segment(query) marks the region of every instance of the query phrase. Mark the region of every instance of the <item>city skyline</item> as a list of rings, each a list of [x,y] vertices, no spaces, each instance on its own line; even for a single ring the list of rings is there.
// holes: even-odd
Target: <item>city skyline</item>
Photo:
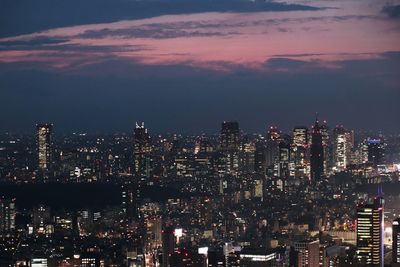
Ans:
[[[360,267],[400,267],[400,0],[0,0],[0,221],[0,266],[25,267]]]

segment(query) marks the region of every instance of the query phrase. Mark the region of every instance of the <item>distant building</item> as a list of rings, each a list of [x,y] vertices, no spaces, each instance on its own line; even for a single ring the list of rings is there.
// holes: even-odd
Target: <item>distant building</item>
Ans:
[[[309,137],[308,128],[304,126],[298,126],[300,127],[295,127],[293,131],[293,140],[291,152],[293,160],[295,165],[296,170],[295,176],[299,177],[305,177],[307,174],[307,166],[309,146]]]
[[[141,179],[150,178],[152,174],[152,148],[151,139],[149,134],[147,128],[145,128],[144,123],[139,124],[137,122],[134,131],[134,172],[135,176]]]
[[[320,245],[319,240],[312,241],[308,240],[303,241],[295,242],[294,245],[295,250],[298,254],[297,261],[297,267],[319,267],[320,255]]]
[[[0,234],[5,234],[11,232],[15,230],[15,220],[16,212],[15,199],[12,199],[0,198]]]
[[[321,126],[322,143],[323,147],[324,163],[324,174],[327,175],[328,175],[330,171],[332,166],[332,162],[331,157],[332,153],[331,138],[329,130],[330,130],[328,126],[326,121],[325,120]]]
[[[171,226],[167,226],[162,232],[162,267],[173,267],[170,263],[170,257],[174,252],[175,245],[175,241],[174,228]]]
[[[334,151],[334,165],[336,171],[342,171],[346,170],[347,166],[351,164],[351,154],[353,147],[353,132],[347,130],[342,126],[338,126],[334,129],[333,134],[334,138],[333,142],[334,146],[333,153]]]
[[[375,167],[378,165],[384,164],[385,162],[385,146],[386,146],[384,141],[383,138],[375,138],[377,139],[372,138],[368,138],[366,142],[367,142],[368,160],[368,162],[372,163]]]
[[[358,263],[367,266],[383,266],[384,262],[383,239],[384,211],[383,209],[384,201],[382,196],[378,195],[372,204],[360,204],[357,208],[357,250],[356,255]]]
[[[38,164],[39,170],[46,171],[50,169],[52,161],[52,143],[53,125],[51,124],[37,124],[36,128],[37,132],[37,136],[38,156]]]
[[[322,135],[320,126],[318,120],[316,120],[312,130],[312,138],[310,151],[311,175],[311,180],[319,180],[324,174],[324,152],[322,140]]]
[[[400,266],[400,218],[393,220],[392,229],[392,236],[393,234],[392,243],[392,266]]]
[[[222,154],[222,158],[223,162],[221,166],[222,166],[222,173],[229,175],[237,176],[239,168],[239,161],[240,139],[240,134],[239,123],[234,121],[223,121],[220,134],[220,150]]]
[[[281,139],[281,131],[276,127],[272,126],[268,129],[267,133],[266,144],[266,166],[269,167],[275,164],[278,159],[279,147],[279,143]]]

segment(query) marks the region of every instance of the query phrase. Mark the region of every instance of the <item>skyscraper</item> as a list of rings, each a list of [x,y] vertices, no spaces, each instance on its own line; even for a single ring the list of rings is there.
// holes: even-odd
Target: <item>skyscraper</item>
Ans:
[[[147,129],[145,128],[144,123],[139,124],[137,122],[134,131],[134,172],[135,176],[141,179],[146,178],[150,178],[152,171],[152,150],[151,139]]]
[[[268,130],[267,134],[266,145],[266,166],[268,167],[272,165],[276,162],[278,158],[279,148],[279,144],[281,137],[281,133],[277,127],[271,126]]]
[[[223,121],[220,134],[220,150],[223,156],[223,164],[224,168],[223,173],[236,176],[238,174],[239,164],[240,135],[239,125],[238,122],[232,122]]]
[[[51,124],[37,124],[36,126],[37,134],[38,156],[38,164],[39,170],[44,171],[46,171],[50,169],[52,161],[52,137],[53,125]]]
[[[295,251],[298,252],[297,266],[300,267],[319,267],[319,263],[320,245],[319,240],[312,241],[310,240],[306,240],[304,241],[294,242]]]
[[[375,166],[386,163],[385,162],[385,143],[383,139],[384,138],[368,138],[366,142],[367,142],[368,158],[368,162],[372,163]]]
[[[222,124],[220,136],[220,144],[221,150],[237,150],[239,149],[240,141],[240,136],[239,123],[235,121],[224,121]]]
[[[170,257],[174,251],[175,246],[175,242],[174,229],[172,226],[167,226],[162,232],[162,266],[165,267],[170,267]]]
[[[357,248],[356,255],[358,263],[369,266],[384,266],[383,236],[384,214],[383,208],[384,202],[381,191],[371,204],[361,204],[357,206]]]
[[[333,141],[334,147],[333,151],[334,157],[334,167],[336,171],[344,171],[347,167],[347,165],[351,164],[351,155],[353,147],[353,132],[345,129],[343,126],[336,126],[333,132],[334,139]]]
[[[312,130],[312,139],[310,151],[311,171],[311,180],[318,180],[323,176],[324,172],[324,152],[323,148],[322,139],[321,129],[317,118],[316,120]]]
[[[332,164],[331,159],[331,137],[329,132],[329,128],[326,121],[324,121],[322,125],[319,127],[321,127],[322,143],[323,147],[324,163],[324,174],[326,175],[330,172]]]
[[[392,226],[392,232],[393,236],[392,241],[392,266],[400,266],[400,218],[398,218],[394,220]]]
[[[0,234],[3,233],[8,233],[14,230],[15,228],[15,218],[16,214],[15,199],[12,199],[0,198]]]
[[[291,151],[293,160],[294,160],[295,165],[297,174],[303,177],[306,173],[306,162],[308,158],[309,139],[308,128],[304,126],[299,126],[301,127],[295,127],[293,131],[293,142]]]

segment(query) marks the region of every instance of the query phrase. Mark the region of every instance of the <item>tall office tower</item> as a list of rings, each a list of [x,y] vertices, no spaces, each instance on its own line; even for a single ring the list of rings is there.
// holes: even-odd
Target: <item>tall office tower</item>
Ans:
[[[37,134],[38,156],[38,166],[40,170],[45,171],[49,170],[51,168],[52,158],[52,139],[53,125],[51,124],[37,124],[36,126]]]
[[[295,251],[299,253],[298,254],[297,267],[319,267],[320,249],[320,245],[319,240],[312,241],[308,240],[304,240],[306,241],[295,242],[294,245]]]
[[[368,138],[367,141],[368,158],[368,162],[372,163],[375,166],[380,165],[385,163],[385,149],[386,145],[383,139],[384,138]]]
[[[254,142],[249,140],[247,140],[242,144],[241,148],[240,157],[240,168],[242,173],[244,173],[249,174],[254,173],[255,168],[255,157],[256,147]]]
[[[134,132],[134,173],[137,177],[142,179],[145,178],[150,178],[152,173],[152,150],[151,139],[147,129],[145,128],[144,123],[139,124],[137,122]]]
[[[271,126],[268,130],[267,134],[266,145],[266,166],[268,167],[274,165],[278,158],[279,150],[279,144],[281,137],[281,133],[277,127]]]
[[[122,214],[124,218],[127,222],[132,222],[136,216],[138,207],[137,204],[138,200],[140,197],[140,192],[138,188],[134,185],[132,184],[123,184],[121,187],[121,202]]]
[[[304,147],[308,146],[308,128],[305,126],[298,126],[300,127],[295,127],[293,131],[293,144],[298,147]]]
[[[290,172],[289,165],[291,158],[291,146],[290,148],[291,142],[291,138],[288,136],[283,136],[280,141],[278,147],[279,148],[278,153],[278,159],[276,163],[276,167],[274,168],[275,172],[275,176],[286,179],[290,177]]]
[[[264,142],[260,141],[255,144],[254,169],[256,171],[254,172],[265,175],[266,171],[266,146]]]
[[[170,257],[174,251],[175,244],[175,240],[174,229],[172,226],[167,226],[162,232],[162,266],[165,267],[172,267],[170,264]]]
[[[392,243],[392,266],[400,266],[400,218],[398,218],[394,220],[392,226],[392,236],[393,234]]]
[[[326,176],[331,170],[332,161],[331,160],[331,139],[329,131],[329,128],[326,121],[325,120],[321,126],[321,131],[323,148],[324,158],[324,172]]]
[[[15,218],[16,214],[15,199],[12,199],[0,198],[0,234],[3,234],[12,232],[15,228]]]
[[[374,200],[372,204],[361,204],[357,206],[357,249],[356,253],[357,261],[364,266],[384,266],[383,234],[384,218],[384,200],[380,192]]]
[[[344,171],[347,167],[347,166],[351,164],[352,155],[352,151],[354,146],[354,132],[347,130],[342,126],[337,126],[334,130],[334,155],[335,171]]]
[[[295,127],[293,131],[293,140],[291,152],[292,153],[292,157],[294,161],[296,169],[296,173],[300,176],[305,176],[306,172],[306,163],[307,159],[309,138],[308,133],[308,128],[304,126],[299,126],[301,127]]]
[[[223,156],[224,173],[235,176],[238,174],[239,164],[240,135],[239,125],[238,122],[231,122],[223,121],[220,136],[220,149]]]
[[[220,135],[220,144],[221,150],[238,150],[240,145],[240,136],[239,123],[234,121],[224,121],[222,124]]]
[[[392,232],[393,236],[392,241],[392,266],[396,267],[400,266],[400,218],[398,218],[394,220],[392,226]]]
[[[311,178],[312,181],[319,180],[324,174],[324,151],[323,147],[321,129],[317,118],[316,120],[312,130],[312,136],[310,152]]]

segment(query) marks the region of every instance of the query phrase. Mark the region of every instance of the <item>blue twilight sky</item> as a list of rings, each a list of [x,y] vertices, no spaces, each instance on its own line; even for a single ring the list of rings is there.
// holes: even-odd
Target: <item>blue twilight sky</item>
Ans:
[[[341,124],[350,129],[380,130],[394,132],[400,130],[400,0],[293,0],[289,1],[233,0],[4,0],[0,2],[0,100],[0,130],[32,132],[36,122],[54,122],[56,132],[84,131],[99,132],[132,131],[135,121],[145,121],[152,132],[214,133],[218,131],[222,120],[237,120],[245,132],[265,132],[266,127],[273,124],[287,131],[297,125],[311,125],[316,111],[332,126]]]

